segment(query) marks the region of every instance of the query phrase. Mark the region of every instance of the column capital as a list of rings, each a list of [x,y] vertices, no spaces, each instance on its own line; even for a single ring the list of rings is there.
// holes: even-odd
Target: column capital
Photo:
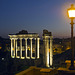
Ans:
[[[29,38],[24,38],[26,40]]]
[[[14,38],[17,39],[19,38]]]
[[[43,38],[46,38],[44,39],[51,37],[49,36],[43,36]]]
[[[21,40],[24,38],[19,38]]]
[[[12,38],[9,39],[12,40]]]
[[[16,40],[19,38],[14,38]]]
[[[41,38],[36,38],[39,39]]]
[[[53,38],[53,36],[50,36],[50,38]]]
[[[14,40],[13,39],[17,40],[19,38],[10,38],[10,40]]]
[[[34,38],[35,40],[37,39],[35,38]]]
[[[31,40],[34,38],[29,38]]]
[[[50,42],[52,40],[53,42],[53,37],[54,36],[50,37]]]
[[[10,38],[10,40],[13,40],[15,38]]]

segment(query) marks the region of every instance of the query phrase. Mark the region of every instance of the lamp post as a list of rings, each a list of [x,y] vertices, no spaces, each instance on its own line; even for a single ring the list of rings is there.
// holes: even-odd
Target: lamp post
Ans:
[[[75,9],[73,4],[72,3],[71,8],[68,9],[68,16],[71,20],[71,24],[70,22],[71,26],[71,64],[70,69],[74,69],[74,49],[73,36],[73,28],[74,22],[73,21],[75,17]]]

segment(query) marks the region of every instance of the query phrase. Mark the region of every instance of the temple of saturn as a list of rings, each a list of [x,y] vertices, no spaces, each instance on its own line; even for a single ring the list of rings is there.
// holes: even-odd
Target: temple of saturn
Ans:
[[[18,32],[20,33],[14,34],[9,34],[8,36],[10,37],[11,43],[11,57],[13,58],[28,59],[35,59],[33,60],[38,59],[40,58],[40,50],[39,52],[40,45],[40,41],[39,34],[35,33],[28,33],[28,32],[23,30],[23,31]],[[53,64],[53,54],[52,45],[53,37],[50,31],[49,33],[47,30],[43,30],[43,48],[44,46],[43,55],[43,62],[46,67],[51,67]],[[30,50],[29,48],[30,52],[28,54],[28,39],[30,42]],[[35,45],[34,50],[33,47],[33,42],[36,42],[34,43]]]

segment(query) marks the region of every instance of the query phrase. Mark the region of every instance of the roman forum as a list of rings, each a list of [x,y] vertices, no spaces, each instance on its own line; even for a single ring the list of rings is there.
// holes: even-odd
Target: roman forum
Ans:
[[[40,45],[39,41],[40,42],[39,34],[35,33],[27,33],[29,32],[22,30],[24,31],[22,31],[17,34],[9,34],[8,36],[10,37],[11,43],[11,57],[13,58],[28,59],[35,59],[33,60],[38,59],[40,58],[39,54],[40,55],[39,51]],[[44,45],[42,46],[44,46],[43,55],[43,61],[45,66],[47,67],[51,67],[53,64],[53,54],[52,45],[53,37],[50,31],[49,33],[47,30],[43,30],[43,41]],[[27,44],[28,40],[30,40],[30,50],[29,48],[30,51],[28,55],[28,42]],[[35,42],[35,49],[33,49],[33,39]],[[24,42],[24,46],[23,44]]]

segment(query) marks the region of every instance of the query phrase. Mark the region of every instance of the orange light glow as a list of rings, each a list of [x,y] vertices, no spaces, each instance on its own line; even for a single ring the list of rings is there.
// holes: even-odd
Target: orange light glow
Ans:
[[[68,10],[69,19],[70,18],[75,18],[75,10]]]
[[[31,51],[30,50],[30,48],[29,46],[27,50]]]
[[[12,50],[14,51],[14,47]]]
[[[1,50],[3,48],[1,47],[0,47]]]
[[[49,51],[50,53],[50,48]]]

